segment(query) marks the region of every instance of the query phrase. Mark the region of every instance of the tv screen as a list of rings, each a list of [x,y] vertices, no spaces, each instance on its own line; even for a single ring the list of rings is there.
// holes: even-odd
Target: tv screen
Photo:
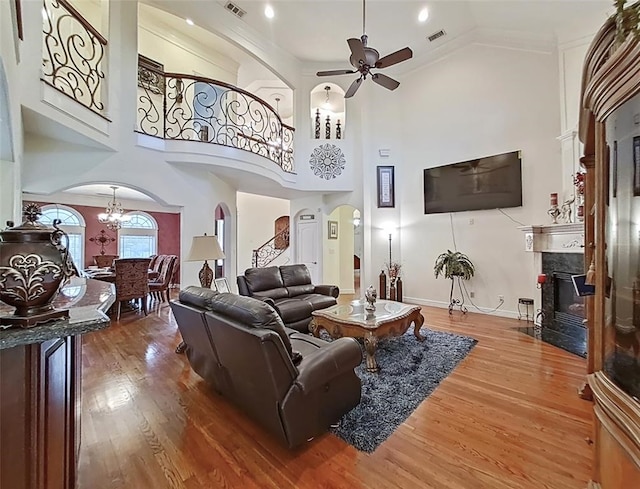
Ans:
[[[426,169],[424,171],[424,210],[425,214],[513,207],[522,206],[521,162],[520,151],[506,153],[448,165]]]

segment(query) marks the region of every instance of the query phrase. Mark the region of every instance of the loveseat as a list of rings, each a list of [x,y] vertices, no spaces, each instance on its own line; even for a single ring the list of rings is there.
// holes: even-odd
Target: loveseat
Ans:
[[[254,297],[267,302],[273,307],[283,320],[285,326],[302,332],[308,332],[308,326],[312,318],[313,311],[336,305],[340,289],[334,285],[313,285],[308,268],[303,264],[296,264],[261,268],[248,268],[243,275],[237,277],[238,290],[240,295]]]
[[[281,319],[272,307],[263,301],[228,293],[219,293],[205,288],[190,286],[180,292],[178,300],[173,300],[170,304],[186,347],[186,355],[192,368],[220,394],[239,407],[289,448],[293,448],[322,433],[360,402],[361,384],[353,369],[362,361],[361,347],[354,338],[341,338],[329,343],[284,327]]]

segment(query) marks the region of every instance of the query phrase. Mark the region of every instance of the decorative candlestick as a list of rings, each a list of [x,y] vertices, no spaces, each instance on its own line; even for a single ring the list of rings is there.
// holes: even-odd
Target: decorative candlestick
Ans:
[[[325,138],[327,139],[331,139],[331,119],[329,115],[328,114],[326,118],[325,131]]]
[[[551,216],[552,220],[552,224],[557,224],[558,222],[557,218],[561,215],[561,211],[558,207],[558,193],[550,193],[550,202],[551,206],[547,212]]]
[[[341,139],[341,121],[339,120],[337,120],[336,127],[336,139]]]
[[[320,117],[320,111],[321,110],[317,109],[315,117],[315,139],[320,139],[321,124]]]

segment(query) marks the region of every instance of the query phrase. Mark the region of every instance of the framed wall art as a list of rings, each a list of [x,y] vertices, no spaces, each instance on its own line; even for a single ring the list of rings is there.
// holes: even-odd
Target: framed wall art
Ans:
[[[215,282],[215,286],[218,292],[223,293],[227,292],[231,292],[226,278],[218,278],[213,282]]]
[[[377,184],[378,208],[391,208],[395,207],[394,171],[394,166],[377,166]]]
[[[338,239],[338,222],[336,221],[328,221],[328,239]]]

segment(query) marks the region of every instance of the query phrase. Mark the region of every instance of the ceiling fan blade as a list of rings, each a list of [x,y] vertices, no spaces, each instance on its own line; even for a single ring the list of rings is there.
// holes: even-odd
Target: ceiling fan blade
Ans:
[[[363,44],[361,39],[355,38],[351,38],[347,40],[353,58],[357,64],[364,64],[366,61],[366,57]]]
[[[396,64],[411,58],[413,54],[411,49],[407,47],[403,49],[399,50],[384,57],[378,60],[375,65],[376,68],[385,68]]]
[[[350,86],[346,93],[345,92],[344,98],[349,98],[353,96],[356,92],[361,84],[363,79],[361,76],[360,78],[356,79]]]
[[[357,72],[354,70],[329,70],[327,71],[320,71],[316,73],[316,76],[332,76],[337,75],[352,74]]]
[[[372,74],[372,80],[376,83],[390,90],[395,90],[400,84],[399,82],[383,74]]]

